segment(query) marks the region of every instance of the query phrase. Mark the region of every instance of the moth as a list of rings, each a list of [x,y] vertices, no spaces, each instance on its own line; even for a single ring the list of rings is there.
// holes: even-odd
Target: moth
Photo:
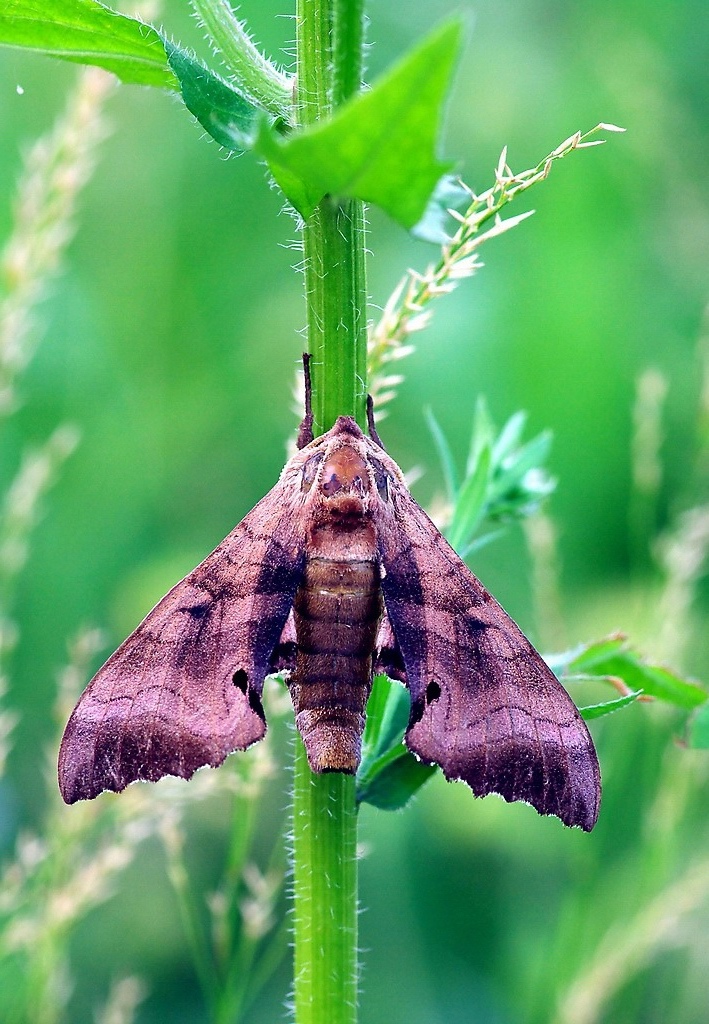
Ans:
[[[369,438],[350,417],[341,416],[328,432],[314,439],[308,390],[298,452],[287,462],[276,485],[197,568],[175,585],[91,680],[67,723],[59,755],[59,788],[66,803],[92,798],[104,790],[120,791],[137,779],[154,781],[168,774],[189,778],[200,766],[218,766],[233,751],[245,749],[263,737],[266,729],[261,697],[266,674],[284,671],[312,771],[356,773],[373,673],[384,672],[408,686],[412,703],[405,744],[421,761],[439,765],[447,778],[464,780],[478,797],[495,792],[508,801],[527,801],[541,813],[590,831],[596,822],[600,798],[600,770],[589,731],[566,691],[514,622],[464,564],[409,493],[401,471],[380,444],[369,405]]]

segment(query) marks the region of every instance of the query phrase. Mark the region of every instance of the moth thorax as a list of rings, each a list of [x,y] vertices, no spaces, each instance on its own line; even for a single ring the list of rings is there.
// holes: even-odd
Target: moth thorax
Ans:
[[[302,711],[296,715],[296,725],[304,743],[310,767],[313,772],[340,772],[350,774],[356,773],[361,757],[361,737],[364,727],[364,716],[345,708],[322,708]]]

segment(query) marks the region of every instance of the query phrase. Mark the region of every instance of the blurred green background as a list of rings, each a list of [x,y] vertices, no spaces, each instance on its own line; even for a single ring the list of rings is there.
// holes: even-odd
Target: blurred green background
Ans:
[[[536,587],[523,531],[517,527],[476,555],[474,570],[541,647],[569,645],[623,628],[643,651],[709,682],[706,584],[700,572],[707,536],[688,541],[698,569],[672,605],[672,579],[658,561],[658,538],[681,529],[681,513],[709,501],[702,463],[709,340],[702,326],[708,291],[709,21],[704,0],[664,6],[640,0],[622,4],[505,1],[464,5],[472,27],[448,111],[444,147],[473,188],[488,188],[503,144],[515,171],[531,166],[573,132],[606,120],[628,128],[604,147],[573,155],[511,210],[537,209],[532,219],[484,248],[485,269],[438,305],[380,433],[401,467],[426,469],[414,492],[424,505],[441,490],[441,478],[423,410],[431,407],[464,461],[477,396],[484,395],[499,425],[519,407],[528,411],[530,434],[551,427],[555,438],[550,467],[560,484],[547,509],[558,531],[560,617],[551,622]],[[291,397],[305,314],[292,223],[254,158],[226,159],[173,98],[125,86],[109,102],[110,133],[81,202],[79,226],[64,271],[41,308],[38,351],[20,382],[21,409],[0,424],[0,495],[5,491],[27,446],[41,443],[61,421],[78,425],[82,441],[49,496],[10,610],[20,634],[10,665],[10,705],[21,715],[0,802],[2,854],[10,859],[17,834],[39,827],[47,806],[46,748],[57,741],[51,711],[69,639],[87,624],[102,626],[111,650],[170,586],[208,552],[276,480],[296,421]],[[705,954],[709,947],[707,758],[676,743],[681,724],[663,708],[637,705],[594,726],[606,786],[600,821],[591,837],[492,798],[482,802],[437,777],[403,814],[362,811],[362,1022],[405,1021],[410,1024],[706,1021],[709,999]],[[82,920],[71,939],[70,1021],[88,1022],[112,978],[141,975],[148,993],[135,1018],[142,1024],[207,1020],[159,847],[149,843],[115,884],[115,897]],[[8,235],[21,153],[60,111],[77,69],[5,50],[0,58],[0,238]],[[638,378],[654,367],[666,381],[658,491],[640,499],[633,489],[633,418]],[[370,3],[370,79],[459,4]],[[371,210],[369,285],[373,318],[408,265],[421,268],[437,254]],[[205,809],[187,820],[197,886],[209,893],[222,868],[223,814]],[[241,7],[258,40],[275,56],[292,41],[291,8],[263,0]],[[284,828],[289,773],[284,766],[264,802],[254,849],[268,851]],[[245,1019],[254,1024],[282,1019],[290,980],[287,957]],[[204,52],[199,30],[179,0],[165,0],[163,22],[174,35]],[[682,618],[672,646],[662,628],[669,606]]]

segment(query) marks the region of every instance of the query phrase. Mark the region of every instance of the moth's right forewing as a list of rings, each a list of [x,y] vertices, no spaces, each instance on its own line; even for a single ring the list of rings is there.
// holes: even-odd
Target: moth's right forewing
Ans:
[[[600,798],[600,773],[591,737],[572,700],[521,631],[459,558],[403,486],[395,486],[390,507],[381,507],[377,527],[383,572],[382,587],[386,611],[402,655],[412,700],[412,714],[405,742],[425,762],[439,764],[448,778],[465,780],[478,796],[494,792],[509,800],[529,801],[540,813],[556,815],[567,824],[590,830],[596,822]]]
[[[105,790],[119,791],[137,779],[154,781],[167,774],[188,778],[202,765],[218,766],[231,751],[244,749],[263,736],[266,729],[260,697],[272,652],[278,643],[303,571],[306,525],[301,514],[302,498],[286,471],[279,482],[206,559],[170,591],[94,677],[73,712],[63,737],[59,759],[59,786],[66,802],[90,798]]]

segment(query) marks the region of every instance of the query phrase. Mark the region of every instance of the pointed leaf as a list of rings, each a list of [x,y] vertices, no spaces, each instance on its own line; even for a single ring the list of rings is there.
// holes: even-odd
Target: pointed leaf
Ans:
[[[180,90],[186,106],[210,136],[227,149],[242,153],[253,146],[258,130],[259,122],[265,115],[224,80],[196,58],[167,40],[163,40],[170,66],[179,80]]]
[[[155,29],[137,20],[118,13],[93,0],[4,0],[0,5],[0,44],[27,49],[73,62],[99,66],[115,74],[125,83],[148,85],[177,90],[178,83],[169,66],[162,40]]]
[[[357,803],[366,803],[387,811],[398,810],[405,805],[436,769],[434,765],[424,765],[405,748],[404,738],[411,708],[411,700],[404,686],[384,676],[376,676],[367,706],[367,716],[362,746],[362,761],[357,773]]]
[[[635,702],[642,694],[643,690],[637,690],[616,699],[580,708],[579,709],[582,718],[587,721],[595,719],[614,712]]]
[[[436,31],[375,84],[371,91],[360,93],[328,119],[291,135],[284,143],[263,126],[259,139],[259,148],[268,161],[273,177],[293,205],[306,220],[325,195],[357,198],[378,205],[408,229],[419,221],[437,181],[452,166],[436,159],[435,148],[443,106],[461,42],[462,26],[457,20]]]
[[[539,470],[540,466],[545,462],[549,454],[552,440],[551,432],[545,431],[525,445],[505,457],[496,467],[495,481],[490,496],[491,501],[498,496],[502,496],[521,484],[524,478],[530,471]],[[553,481],[544,473],[542,479],[547,482],[542,488],[542,495],[553,489]]]
[[[500,537],[505,533],[505,529],[500,528],[490,531],[475,538],[462,548],[458,553],[462,560],[466,561],[471,554],[479,550]]]
[[[685,680],[664,668],[646,664],[632,650],[626,650],[615,656],[596,663],[593,669],[593,675],[621,678],[632,690],[641,689],[648,695],[685,709],[692,709],[707,701],[707,692],[694,683]]]
[[[446,437],[431,409],[427,407],[425,414],[440,459],[446,485],[448,499],[452,504],[456,501],[459,489],[459,480],[454,458]]]
[[[547,663],[564,682],[571,676],[581,676],[600,679],[619,678],[633,691],[641,690],[647,695],[686,709],[694,709],[709,699],[707,691],[696,683],[682,678],[664,667],[649,664],[628,646],[626,638],[621,635],[616,635],[560,655],[544,656]]]
[[[645,665],[639,661],[638,682],[647,694],[679,707],[687,709],[693,709],[706,701],[708,696],[707,691],[697,684],[681,678],[673,672],[663,667]],[[628,683],[628,673],[624,677]],[[634,681],[630,681],[629,685],[634,685]]]
[[[435,765],[426,765],[416,759],[404,746],[400,745],[399,749],[380,762],[375,770],[364,780],[357,779],[357,802],[370,804],[382,810],[397,810],[403,808],[413,796],[437,769]]]
[[[361,764],[357,773],[357,801],[370,803],[382,809],[392,810],[402,808],[435,770],[435,766],[422,765],[404,746],[403,738],[409,719],[410,697],[404,688],[384,675],[377,675],[374,680],[372,690],[368,703]]]
[[[564,652],[544,655],[545,660],[554,673],[559,676],[567,671],[575,675],[590,674],[596,665],[605,661],[609,657],[621,652],[627,645],[627,638],[619,634],[596,641],[581,645]]]
[[[450,210],[464,210],[471,202],[471,193],[458,178],[452,175],[444,175],[438,182],[418,223],[411,229],[411,233],[417,238],[440,246],[448,243],[461,224],[451,216]]]
[[[472,434],[470,451],[467,464],[467,473],[471,472],[477,463],[479,454],[483,447],[493,448],[495,440],[495,427],[490,416],[484,396],[480,395],[477,400]]]
[[[363,749],[360,770],[366,772],[367,762],[373,762],[393,747],[400,745],[408,722],[410,709],[410,699],[407,692],[403,686],[384,675],[378,675],[374,678],[372,689],[367,706],[365,730],[363,738]]]
[[[519,444],[527,419],[527,412],[520,410],[515,413],[511,416],[503,427],[494,445],[493,452],[495,463],[500,462]]]
[[[449,528],[446,532],[449,543],[457,552],[466,543],[482,518],[485,510],[491,467],[491,452],[489,447],[483,447],[478,455],[477,465],[461,486],[455,506],[452,520]]]

